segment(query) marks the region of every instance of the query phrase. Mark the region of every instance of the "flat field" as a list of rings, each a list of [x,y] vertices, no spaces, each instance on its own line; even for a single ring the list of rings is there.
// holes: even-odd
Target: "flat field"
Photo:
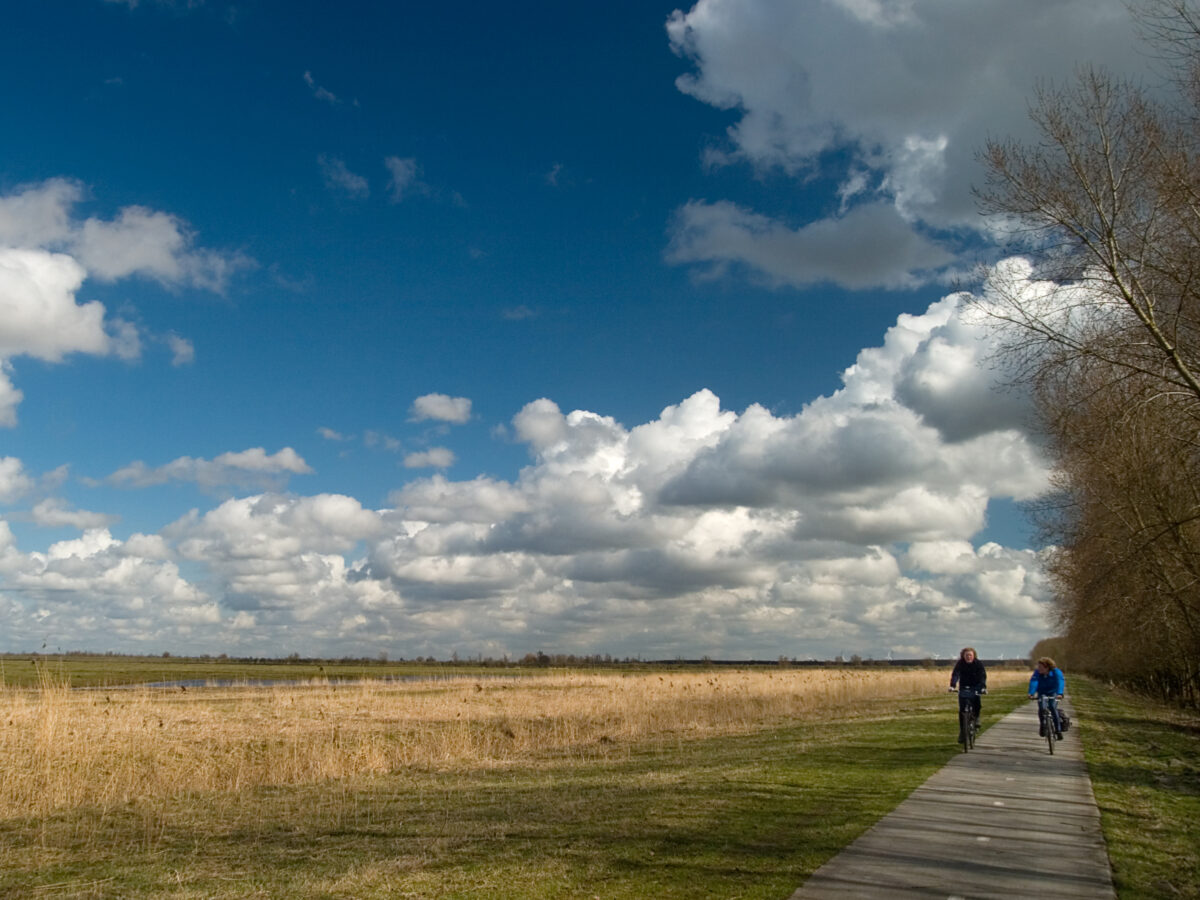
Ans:
[[[955,699],[944,693],[945,670],[779,670],[560,674],[514,679],[465,678],[423,683],[311,684],[264,688],[74,690],[47,678],[39,689],[4,688],[0,698],[0,897],[470,897],[475,898],[786,897],[810,872],[897,803],[954,753]],[[985,708],[985,725],[1021,701],[1025,672],[993,671],[994,689]]]
[[[0,654],[0,687],[38,687],[46,680],[75,687],[110,687],[162,682],[207,681],[217,682],[300,681],[374,678],[379,679],[504,672],[514,674],[537,670],[516,667],[506,668],[413,662],[273,660],[252,661],[211,657],[201,658],[69,654],[61,655]]]

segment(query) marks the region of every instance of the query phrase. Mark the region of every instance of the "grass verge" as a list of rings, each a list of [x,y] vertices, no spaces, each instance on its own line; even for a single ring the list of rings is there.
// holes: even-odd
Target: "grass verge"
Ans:
[[[45,816],[0,820],[0,897],[58,897],[555,898],[785,898],[817,867],[888,811],[957,752],[952,698],[861,701],[827,716],[731,737],[608,743],[588,758],[558,750],[508,765],[416,770],[241,792],[207,793],[104,809],[73,809]],[[1021,702],[1022,690],[993,692],[985,708],[986,725]]]
[[[1086,758],[1113,869],[1114,879],[1119,898],[1200,898],[1200,717],[1080,677],[1071,681],[1071,698],[1081,717]]]

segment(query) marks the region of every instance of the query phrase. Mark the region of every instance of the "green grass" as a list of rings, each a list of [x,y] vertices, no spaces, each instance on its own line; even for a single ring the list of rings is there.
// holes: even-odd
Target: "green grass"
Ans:
[[[744,737],[590,747],[590,759],[549,754],[525,766],[443,772],[414,772],[243,794],[180,797],[159,806],[77,811],[47,818],[0,821],[0,897],[343,898],[782,898],[958,752],[953,697],[903,701],[876,701],[822,723],[801,722]],[[991,694],[985,706],[985,726],[1022,701],[1020,688]]]
[[[1071,681],[1071,697],[1080,717],[1080,731],[1112,865],[1119,898],[1200,898],[1200,717],[1077,677]]]

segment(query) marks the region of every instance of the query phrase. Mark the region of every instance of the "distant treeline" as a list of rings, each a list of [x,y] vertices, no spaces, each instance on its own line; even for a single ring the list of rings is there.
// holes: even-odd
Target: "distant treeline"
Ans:
[[[714,659],[708,656],[697,658],[647,659],[640,657],[617,657],[607,654],[582,655],[538,652],[526,654],[518,659],[477,656],[466,659],[453,654],[448,660],[429,656],[408,658],[379,654],[373,657],[304,657],[296,652],[283,657],[237,657],[222,653],[217,655],[177,656],[169,652],[153,655],[72,650],[53,653],[1,653],[0,658],[14,659],[95,658],[135,660],[172,660],[178,662],[214,662],[243,665],[268,665],[382,667],[427,666],[473,668],[624,668],[783,667],[951,667],[957,658],[939,658],[877,659],[856,655],[826,659],[778,657],[774,659]],[[988,667],[1027,668],[1032,664],[1024,659],[983,660]]]

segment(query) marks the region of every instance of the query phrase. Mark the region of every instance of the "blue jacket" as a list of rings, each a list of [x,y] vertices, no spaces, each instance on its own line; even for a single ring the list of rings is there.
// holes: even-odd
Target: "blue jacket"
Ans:
[[[1043,676],[1035,669],[1031,677],[1029,685],[1029,696],[1042,695],[1059,695],[1065,693],[1065,682],[1062,670],[1055,668]]]

